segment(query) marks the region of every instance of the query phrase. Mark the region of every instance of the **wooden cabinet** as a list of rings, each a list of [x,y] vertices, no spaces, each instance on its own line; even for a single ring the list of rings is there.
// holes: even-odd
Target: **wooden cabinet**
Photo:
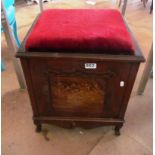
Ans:
[[[97,55],[93,59],[93,56],[87,54],[87,58],[83,55],[75,56],[68,55],[68,58],[61,54],[56,58],[51,52],[49,55],[36,53],[20,53],[19,51],[18,56],[20,58],[25,76],[31,100],[31,102],[34,114],[34,122],[37,126],[37,130],[39,131],[41,127],[41,123],[52,123],[70,127],[75,126],[89,127],[93,127],[101,125],[112,125],[116,126],[116,134],[119,134],[119,129],[123,124],[124,120],[124,116],[134,81],[138,70],[139,64],[139,60],[135,61],[132,56],[130,60],[124,61],[124,57],[117,59],[110,56],[108,59],[104,54],[101,58]]]
[[[52,51],[43,51],[45,52],[36,51],[30,52],[25,49],[25,39],[16,55],[20,59],[24,73],[30,98],[33,111],[33,119],[34,123],[37,127],[37,131],[41,131],[41,123],[50,123],[59,125],[65,127],[71,127],[78,126],[88,128],[104,125],[111,125],[115,126],[115,134],[120,135],[120,129],[124,122],[124,116],[139,66],[140,62],[144,61],[144,59],[136,42],[134,41],[136,49],[135,55],[113,55],[93,53],[89,54],[89,50],[85,53],[69,53],[66,51],[60,53]]]
[[[47,60],[41,60],[33,59],[29,61],[30,69],[32,78],[32,82],[34,86],[34,92],[36,97],[36,101],[39,106],[38,109],[39,115],[44,116],[48,115],[53,116],[72,116],[95,117],[106,117],[117,118],[119,114],[121,103],[122,98],[126,88],[130,71],[131,64],[121,63],[115,63],[105,62],[94,60],[83,60],[71,58],[66,61],[65,59]],[[85,68],[85,64],[89,64],[95,64],[97,68]],[[124,84],[124,86],[120,86],[121,80]]]

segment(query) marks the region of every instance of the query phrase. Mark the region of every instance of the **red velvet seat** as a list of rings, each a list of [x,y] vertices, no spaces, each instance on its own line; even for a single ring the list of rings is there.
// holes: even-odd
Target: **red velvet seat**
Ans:
[[[26,43],[26,47],[27,51],[36,51],[41,50],[46,52],[47,50],[53,52],[79,52],[77,53],[86,52],[92,53],[94,52],[112,54],[130,54],[128,55],[134,54],[134,47],[130,36],[127,30],[123,20],[119,11],[110,9],[101,10],[87,9],[72,9],[70,10],[58,9],[47,10],[42,12],[33,28],[28,37]]]

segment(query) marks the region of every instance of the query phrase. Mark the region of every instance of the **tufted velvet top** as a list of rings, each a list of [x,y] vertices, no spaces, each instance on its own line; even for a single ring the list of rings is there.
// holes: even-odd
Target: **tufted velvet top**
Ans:
[[[130,55],[134,54],[134,46],[131,39],[130,35],[127,30],[122,17],[119,11],[112,9],[99,10],[95,9],[51,9],[42,12],[38,18],[35,24],[26,41],[26,51],[58,52],[65,52],[92,53],[96,53],[117,54]]]

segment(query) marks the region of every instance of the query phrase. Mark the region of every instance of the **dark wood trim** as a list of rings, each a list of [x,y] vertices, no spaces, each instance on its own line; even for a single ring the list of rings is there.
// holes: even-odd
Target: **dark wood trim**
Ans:
[[[81,71],[77,69],[76,71],[76,68],[73,72],[72,70],[70,71],[59,71],[51,70],[45,71],[45,74],[47,74],[49,78],[50,75],[56,76],[59,75],[59,77],[70,76],[87,76],[85,77],[89,76],[92,76],[96,78],[101,78],[99,77],[106,78],[110,78],[116,76],[118,76],[116,75],[118,74],[113,71],[109,70],[105,72],[97,73],[92,73]]]
[[[37,121],[35,120],[43,122],[50,121],[51,123],[51,121],[55,122],[59,121],[68,122],[94,122],[103,123],[107,125],[111,125],[120,124],[124,123],[124,120],[120,119],[108,118],[82,118],[81,120],[81,117],[53,117],[55,116],[49,117],[50,116],[46,117],[42,117],[43,116],[39,117],[33,117],[34,120]]]
[[[21,58],[27,58],[31,57],[36,58],[56,58],[54,59],[59,58],[78,58],[83,59],[87,58],[88,59],[93,59],[91,58],[95,59],[107,61],[128,61],[135,62],[139,61],[140,62],[144,62],[144,58],[142,57],[131,56],[130,54],[130,56],[126,55],[114,55],[98,54],[88,54],[72,53],[68,53],[70,54],[64,53],[57,53],[41,52],[33,52],[21,53],[23,52],[19,53],[19,51],[16,55],[16,57]]]

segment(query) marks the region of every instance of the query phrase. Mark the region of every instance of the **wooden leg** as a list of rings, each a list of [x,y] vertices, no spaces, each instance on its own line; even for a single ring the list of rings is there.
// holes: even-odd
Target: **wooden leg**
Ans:
[[[120,130],[122,126],[115,126],[115,135],[118,136],[120,135]]]
[[[42,131],[42,127],[41,124],[36,124],[36,132],[38,132],[38,133]]]

